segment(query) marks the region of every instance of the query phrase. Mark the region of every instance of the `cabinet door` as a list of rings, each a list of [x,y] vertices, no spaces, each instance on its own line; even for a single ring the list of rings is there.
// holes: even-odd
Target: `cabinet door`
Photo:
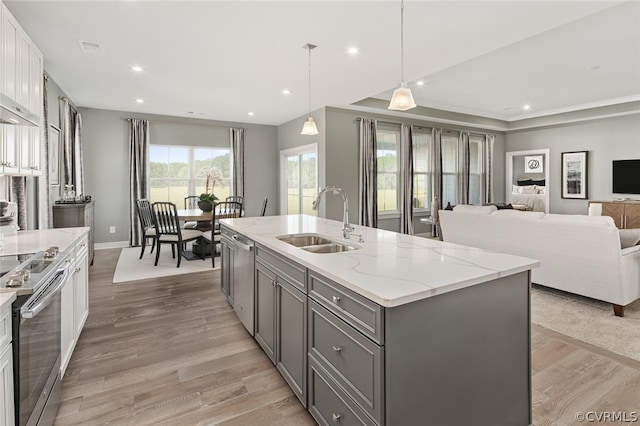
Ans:
[[[289,385],[305,407],[307,406],[306,395],[306,378],[307,374],[306,359],[306,323],[307,296],[282,277],[277,277],[276,293],[277,300],[276,307],[277,311],[276,318],[277,339],[276,366]]]
[[[256,340],[274,364],[275,362],[275,299],[276,277],[275,273],[259,262],[256,262],[255,269],[256,273],[255,280],[255,316],[256,320],[255,337]]]
[[[74,320],[75,338],[77,342],[88,316],[88,261],[86,247],[77,261],[74,277]]]
[[[624,203],[602,203],[602,216],[608,216],[612,217],[615,223],[616,227],[621,229],[624,225],[623,221],[624,213]]]
[[[3,35],[2,39],[3,45],[0,51],[2,55],[3,71],[1,77],[1,83],[2,93],[16,101],[18,88],[17,78],[18,72],[18,43],[20,31],[20,27],[17,21],[3,3],[2,6],[2,21],[1,25]]]
[[[220,244],[221,248],[221,291],[226,296],[229,303],[233,305],[233,284],[234,278],[233,274],[234,260],[234,251],[237,249],[233,245],[228,243],[223,239]]]
[[[12,352],[12,345],[10,344],[0,348],[0,424],[5,425],[14,425],[15,421],[14,412],[14,395]]]
[[[74,317],[75,313],[74,300],[74,287],[72,279],[68,279],[61,293],[61,376],[63,376],[71,356],[75,343],[75,324]]]
[[[3,134],[2,155],[2,160],[0,166],[3,174],[18,174],[18,155],[19,151],[18,146],[19,141],[18,136],[19,130],[19,126],[13,126],[6,125],[0,126],[0,130]]]
[[[640,204],[625,204],[625,228],[640,228]]]
[[[17,128],[18,150],[19,148],[18,163],[19,167],[18,173],[21,175],[31,175],[32,170],[31,167],[30,157],[31,135],[31,128],[27,126],[16,126]]]

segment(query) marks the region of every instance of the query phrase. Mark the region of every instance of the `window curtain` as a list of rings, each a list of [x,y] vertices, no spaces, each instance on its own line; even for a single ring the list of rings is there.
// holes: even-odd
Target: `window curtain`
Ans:
[[[459,159],[458,198],[458,202],[461,204],[469,204],[469,181],[470,169],[469,134],[467,131],[462,131],[459,136],[458,143],[460,151]]]
[[[431,188],[433,197],[432,204],[433,205],[433,200],[436,200],[438,205],[443,208],[441,200],[442,200],[442,156],[441,145],[442,129],[438,128],[432,128],[431,134],[432,148],[431,152],[433,153],[432,158],[431,171],[432,169],[432,188]],[[432,217],[436,217],[437,212],[432,211]]]
[[[485,147],[484,152],[485,156],[484,161],[484,167],[485,173],[484,177],[485,181],[485,203],[492,203],[494,199],[493,179],[494,169],[493,156],[494,152],[495,135],[486,134],[485,137]]]
[[[63,146],[62,149],[64,181],[65,186],[72,185],[77,196],[84,194],[84,181],[82,151],[82,123],[81,116],[65,96],[60,99],[60,138]]]
[[[413,163],[412,142],[413,126],[408,126],[402,123],[401,128],[401,136],[400,165],[401,169],[400,178],[400,190],[402,191],[401,226],[401,232],[405,234],[413,234]]]
[[[149,120],[129,119],[129,155],[130,177],[130,235],[129,242],[132,247],[142,243],[142,237],[139,220],[136,209],[136,201],[139,199],[149,199],[149,153],[150,137]]]
[[[377,120],[361,118],[359,122],[359,224],[364,226],[377,227],[377,169],[376,146]]]
[[[244,178],[245,174],[244,163],[244,138],[246,129],[240,128],[230,128],[230,137],[232,161],[232,195],[240,196],[244,197],[245,192],[244,189]]]

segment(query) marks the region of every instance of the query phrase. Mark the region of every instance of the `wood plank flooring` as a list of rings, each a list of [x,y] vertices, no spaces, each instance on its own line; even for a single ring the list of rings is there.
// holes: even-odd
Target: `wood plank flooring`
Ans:
[[[96,250],[95,264],[90,269],[90,314],[62,382],[62,402],[56,421],[56,426],[77,425],[287,425],[315,425],[314,421],[295,397],[275,368],[243,327],[219,290],[219,270],[194,274],[117,284],[111,284],[120,249]],[[534,325],[532,331],[533,412],[535,425],[560,425],[581,424],[574,420],[577,412],[623,411],[629,413],[640,411],[640,363]],[[422,425],[426,419],[416,419]]]

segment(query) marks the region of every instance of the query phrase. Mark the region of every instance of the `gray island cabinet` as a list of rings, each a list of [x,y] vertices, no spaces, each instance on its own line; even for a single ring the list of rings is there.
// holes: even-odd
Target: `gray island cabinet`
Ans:
[[[531,425],[530,324],[530,269],[538,264],[533,260],[362,227],[364,243],[355,244],[358,249],[340,253],[310,253],[282,242],[277,236],[300,233],[318,234],[339,240],[341,223],[334,221],[302,215],[223,220],[223,229],[241,234],[255,241],[255,338],[318,424],[365,425]],[[221,274],[225,278],[227,264],[223,261]]]

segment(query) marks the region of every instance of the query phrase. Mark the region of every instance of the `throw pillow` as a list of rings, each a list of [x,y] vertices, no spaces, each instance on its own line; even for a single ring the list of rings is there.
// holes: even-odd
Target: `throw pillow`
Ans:
[[[619,229],[620,236],[621,246],[622,249],[626,248],[631,247],[640,243],[640,228],[636,228],[632,229]]]

